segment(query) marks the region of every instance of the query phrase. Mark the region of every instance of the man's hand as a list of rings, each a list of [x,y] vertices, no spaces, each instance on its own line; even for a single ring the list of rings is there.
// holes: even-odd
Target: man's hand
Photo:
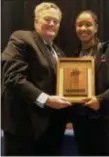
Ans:
[[[98,110],[100,107],[100,103],[98,99],[94,96],[92,97],[91,97],[89,101],[85,102],[83,105],[88,107],[94,110]]]
[[[60,109],[73,105],[63,97],[59,96],[49,96],[46,103],[47,103],[48,106],[55,109]]]

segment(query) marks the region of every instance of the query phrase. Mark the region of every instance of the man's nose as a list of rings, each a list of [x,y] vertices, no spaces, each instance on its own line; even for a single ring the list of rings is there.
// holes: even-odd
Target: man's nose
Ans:
[[[54,25],[55,24],[54,20],[50,20],[49,23],[49,25]]]
[[[85,25],[83,25],[82,27],[81,25],[81,30],[86,30],[87,29]]]

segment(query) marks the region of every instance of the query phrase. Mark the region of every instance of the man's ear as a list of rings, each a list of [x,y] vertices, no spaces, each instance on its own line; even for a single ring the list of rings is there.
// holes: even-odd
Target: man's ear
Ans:
[[[37,25],[38,20],[35,16],[34,20],[34,24],[35,22]]]
[[[34,27],[35,29],[38,22],[38,20],[35,16],[34,21]]]

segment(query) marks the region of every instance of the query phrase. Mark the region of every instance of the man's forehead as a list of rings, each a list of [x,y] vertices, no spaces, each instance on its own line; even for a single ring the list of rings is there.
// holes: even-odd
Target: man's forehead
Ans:
[[[46,10],[42,10],[40,14],[38,15],[43,18],[45,17],[49,17],[54,18],[60,20],[60,16],[58,11],[56,9],[52,8]]]

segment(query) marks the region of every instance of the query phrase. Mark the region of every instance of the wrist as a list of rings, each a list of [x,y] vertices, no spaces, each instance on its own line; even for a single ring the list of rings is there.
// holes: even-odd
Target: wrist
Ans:
[[[38,97],[35,102],[36,104],[37,105],[42,108],[44,108],[45,105],[47,105],[47,100],[49,96],[50,95],[44,94],[46,93],[41,93]]]

